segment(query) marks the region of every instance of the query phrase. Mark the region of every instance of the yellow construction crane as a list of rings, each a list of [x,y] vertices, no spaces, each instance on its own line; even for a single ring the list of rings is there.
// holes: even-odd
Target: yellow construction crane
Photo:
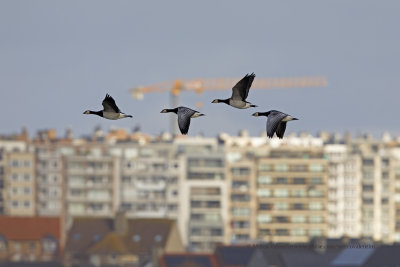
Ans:
[[[211,78],[189,79],[179,79],[172,81],[167,81],[145,86],[141,86],[130,89],[133,98],[141,100],[144,96],[144,94],[151,93],[162,93],[169,92],[171,97],[171,107],[175,107],[178,106],[178,100],[179,94],[183,91],[191,91],[200,95],[205,91],[230,90],[242,77],[236,78]],[[293,77],[271,78],[262,78],[256,77],[253,82],[251,90],[258,89],[272,89],[295,88],[326,87],[327,83],[325,76],[305,76],[303,77]],[[172,127],[171,132],[175,134],[176,130],[175,123],[176,119],[174,119],[174,123],[170,126]],[[200,109],[203,103],[199,102],[195,105]]]

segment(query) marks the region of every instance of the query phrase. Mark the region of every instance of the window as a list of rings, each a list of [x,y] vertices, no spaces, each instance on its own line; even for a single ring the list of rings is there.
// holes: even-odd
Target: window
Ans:
[[[305,223],[306,221],[306,217],[302,215],[295,215],[291,217],[291,222],[296,223]]]
[[[313,190],[309,190],[309,196],[312,197],[321,197],[323,196],[323,192],[321,190],[311,189]]]
[[[305,210],[305,204],[301,203],[294,203],[293,205],[293,209],[296,210]]]
[[[201,235],[201,229],[199,228],[192,228],[191,231],[191,235]]]
[[[275,203],[274,208],[276,210],[288,210],[289,208],[289,203],[280,202],[276,202],[278,203]]]
[[[366,159],[366,158],[362,160],[362,164],[366,166],[373,166],[374,164],[374,160],[372,159]]]
[[[270,215],[266,214],[261,214],[257,216],[257,221],[260,223],[268,223],[272,221],[272,219]]]
[[[280,172],[285,172],[289,171],[289,165],[287,164],[276,164],[274,168],[275,171]]]
[[[322,221],[323,221],[321,216],[310,216],[309,221],[311,223],[322,223]]]
[[[241,167],[239,168],[231,168],[232,175],[237,176],[243,176],[250,175],[250,169],[248,168]]]
[[[271,196],[271,191],[268,189],[258,189],[257,192],[257,196],[260,197],[267,197]]]
[[[211,228],[210,231],[211,236],[219,236],[223,235],[223,233],[222,229],[218,228]]]
[[[293,190],[292,191],[292,196],[295,197],[306,197],[307,193],[306,194],[306,190],[300,189],[295,189]]]
[[[322,172],[324,169],[322,164],[310,164],[309,167],[309,171],[312,172]]]
[[[271,165],[269,164],[259,164],[258,167],[258,171],[270,171],[271,169]]]
[[[257,180],[259,184],[271,184],[272,182],[272,178],[269,176],[258,176],[258,179]]]
[[[259,210],[271,210],[272,208],[272,204],[268,203],[260,203],[259,206]]]
[[[14,167],[18,167],[19,166],[19,162],[16,160],[12,160],[10,163],[11,166]]]
[[[289,221],[288,217],[284,216],[276,216],[275,219],[276,222],[281,223],[285,223],[289,222]]]
[[[305,236],[306,234],[306,230],[304,229],[292,229],[291,232],[292,235],[295,236]]]
[[[275,189],[274,192],[274,196],[277,197],[288,197],[289,195],[289,191],[286,189]]]
[[[288,178],[284,177],[280,177],[276,178],[276,184],[288,184]]]
[[[307,170],[307,165],[293,165],[292,168],[293,172],[306,172]]]
[[[305,178],[301,178],[295,177],[297,178],[293,178],[293,184],[306,184],[306,180]]]
[[[279,236],[288,236],[289,234],[288,229],[276,229],[275,232],[276,235]]]
[[[311,202],[309,205],[309,209],[312,210],[322,210],[323,206],[322,203],[318,202]]]
[[[310,183],[313,184],[322,184],[322,178],[320,177],[313,177],[310,179]]]
[[[363,185],[362,187],[363,191],[370,192],[372,192],[374,190],[374,186],[372,185]]]
[[[232,208],[232,211],[231,209],[233,215],[240,216],[249,216],[250,214],[250,208],[240,207],[234,207],[236,208]]]
[[[309,232],[309,236],[322,236],[322,230],[320,229],[310,229]]]
[[[235,202],[248,202],[250,200],[250,196],[249,195],[241,194],[232,194],[231,196],[231,200]]]

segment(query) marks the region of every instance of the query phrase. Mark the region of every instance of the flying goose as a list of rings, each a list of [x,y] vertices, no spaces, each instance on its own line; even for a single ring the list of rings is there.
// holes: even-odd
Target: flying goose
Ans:
[[[107,93],[102,103],[103,106],[103,110],[99,111],[95,111],[87,110],[82,114],[94,114],[107,119],[114,120],[130,117],[128,118],[132,118],[132,116],[121,112],[119,108],[117,106],[113,98],[108,94]]]
[[[257,112],[251,115],[256,117],[261,116],[268,116],[266,129],[267,131],[267,136],[271,139],[276,131],[276,133],[277,137],[281,139],[283,138],[286,127],[287,122],[293,120],[299,120],[285,113],[279,111],[273,110],[271,110],[267,112]]]
[[[232,94],[231,98],[225,99],[216,99],[211,102],[214,103],[224,103],[236,108],[241,109],[245,109],[251,107],[257,107],[256,105],[252,105],[252,104],[246,101],[247,95],[248,97],[249,90],[255,77],[254,73],[250,74],[246,74],[246,76],[239,81],[232,89]]]
[[[172,112],[177,114],[178,116],[178,122],[179,128],[182,134],[185,135],[188,133],[189,128],[190,124],[190,120],[191,118],[195,118],[200,116],[204,116],[204,114],[200,113],[199,112],[186,107],[176,107],[178,108],[170,109],[164,109],[159,113],[165,113]]]

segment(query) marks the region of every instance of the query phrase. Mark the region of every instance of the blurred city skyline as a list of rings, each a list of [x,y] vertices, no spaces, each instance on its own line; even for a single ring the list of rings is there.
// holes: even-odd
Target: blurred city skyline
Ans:
[[[62,134],[69,125],[78,136],[91,132],[99,124],[105,131],[112,127],[131,129],[139,124],[143,132],[154,134],[169,130],[170,117],[159,114],[161,109],[171,107],[169,94],[146,95],[143,101],[132,100],[129,89],[137,86],[178,79],[237,77],[253,72],[259,77],[327,76],[328,84],[326,88],[263,90],[251,90],[248,100],[260,107],[249,110],[239,110],[226,106],[209,103],[215,98],[228,98],[231,91],[207,92],[200,96],[190,93],[183,93],[180,98],[180,105],[196,108],[196,102],[203,102],[201,111],[207,115],[192,122],[189,135],[203,134],[207,136],[214,136],[221,132],[235,134],[242,129],[248,129],[253,136],[265,131],[265,120],[250,117],[253,112],[277,109],[301,119],[288,125],[287,133],[305,131],[313,133],[320,131],[381,134],[385,131],[400,135],[400,127],[394,123],[400,94],[397,88],[400,37],[397,33],[400,3],[393,1],[377,2],[373,1],[329,2],[308,1],[285,3],[258,1],[245,2],[229,1],[192,3],[173,1],[155,3],[141,2],[74,1],[64,2],[41,1],[29,2],[1,1],[0,6],[0,31],[2,38],[0,45],[0,86],[4,92],[0,100],[3,111],[0,115],[1,133],[19,132],[25,125],[30,133],[44,128],[53,128]],[[112,95],[122,111],[134,115],[133,119],[109,121],[96,117],[89,117],[82,114],[85,109],[102,110],[101,102],[107,92]]]

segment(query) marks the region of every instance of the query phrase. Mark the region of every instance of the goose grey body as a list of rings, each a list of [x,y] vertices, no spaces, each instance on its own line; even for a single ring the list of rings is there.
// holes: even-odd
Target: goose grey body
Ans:
[[[163,109],[160,113],[165,113],[172,112],[177,114],[178,116],[178,125],[180,130],[183,135],[187,134],[189,129],[190,123],[191,118],[195,118],[200,116],[204,116],[204,114],[186,107],[176,107],[178,108],[170,109]]]
[[[256,105],[252,105],[252,104],[246,101],[247,95],[248,97],[249,90],[255,77],[254,73],[250,74],[246,74],[246,76],[239,81],[232,89],[232,94],[231,98],[225,99],[216,99],[211,102],[214,103],[224,103],[236,108],[240,109],[244,109],[252,107],[257,107]]]
[[[87,110],[83,113],[86,114],[93,114],[107,119],[114,120],[130,117],[131,118],[132,116],[121,112],[117,105],[116,105],[115,101],[111,96],[107,94],[102,103],[103,107],[103,110],[99,111],[95,111]]]
[[[286,127],[287,122],[293,120],[299,120],[285,113],[279,111],[273,110],[266,112],[257,112],[251,115],[254,116],[268,116],[266,128],[268,138],[272,138],[274,134],[275,132],[277,136],[277,137],[281,139],[283,138]]]

